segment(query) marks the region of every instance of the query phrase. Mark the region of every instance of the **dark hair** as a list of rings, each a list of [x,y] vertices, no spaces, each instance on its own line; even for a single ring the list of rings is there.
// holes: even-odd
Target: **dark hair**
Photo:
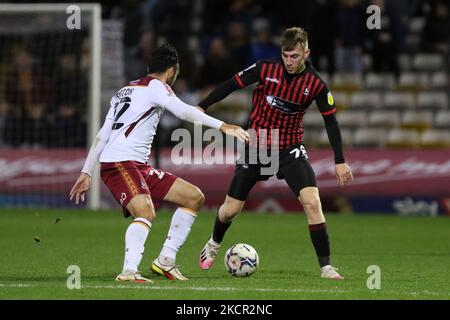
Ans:
[[[297,45],[297,44],[301,44],[303,46],[307,43],[308,39],[308,35],[306,31],[303,29],[299,27],[293,27],[285,30],[282,35],[280,41],[280,45],[282,50],[285,51],[289,51],[294,49]]]
[[[169,44],[165,44],[152,51],[151,55],[149,59],[148,69],[148,73],[159,73],[163,72],[172,67],[178,64],[178,58],[177,51],[174,47]]]

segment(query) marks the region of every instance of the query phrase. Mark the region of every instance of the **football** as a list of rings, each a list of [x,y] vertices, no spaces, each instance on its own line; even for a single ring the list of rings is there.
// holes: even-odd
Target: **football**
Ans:
[[[232,275],[238,277],[247,277],[253,274],[256,270],[259,264],[259,257],[257,252],[252,246],[243,243],[239,243],[234,245],[228,249],[225,255],[224,260],[225,266],[228,272]]]

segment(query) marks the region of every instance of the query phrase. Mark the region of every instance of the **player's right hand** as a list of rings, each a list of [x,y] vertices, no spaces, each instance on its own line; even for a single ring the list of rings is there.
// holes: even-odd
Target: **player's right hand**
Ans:
[[[82,172],[73,186],[70,192],[70,199],[71,201],[74,197],[75,199],[75,204],[78,205],[80,200],[80,198],[83,203],[85,200],[85,193],[90,189],[91,183],[91,177],[87,174]]]
[[[237,138],[242,142],[245,143],[249,141],[249,135],[247,131],[243,130],[240,126],[232,125],[226,123],[222,123],[224,124],[218,129],[222,132],[228,135],[233,136]]]
[[[341,186],[347,185],[349,183],[353,180],[353,175],[351,170],[349,166],[345,163],[340,163],[342,164],[336,164],[335,169],[337,179]]]

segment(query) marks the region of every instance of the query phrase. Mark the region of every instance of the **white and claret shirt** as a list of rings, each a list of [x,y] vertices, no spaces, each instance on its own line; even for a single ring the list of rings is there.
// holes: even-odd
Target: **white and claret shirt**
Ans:
[[[217,129],[224,123],[201,112],[194,107],[186,104],[179,100],[167,84],[150,76],[146,77],[133,81],[121,89],[112,97],[109,110],[104,123],[100,130],[84,164],[82,172],[92,175],[96,163],[101,162],[138,161],[136,162],[147,163],[151,151],[151,147],[159,121],[166,109],[173,113],[178,118],[192,122],[199,122],[203,125]]]

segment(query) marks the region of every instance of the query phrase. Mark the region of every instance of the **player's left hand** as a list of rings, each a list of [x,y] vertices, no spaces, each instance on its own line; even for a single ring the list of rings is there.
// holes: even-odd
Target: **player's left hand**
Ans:
[[[85,173],[81,173],[71,190],[69,196],[70,194],[70,200],[72,200],[75,196],[75,204],[78,205],[80,200],[80,198],[83,203],[85,200],[85,193],[90,189],[91,183],[91,177]]]
[[[250,137],[248,132],[243,129],[239,126],[227,124],[228,123],[223,123],[219,130],[224,133],[228,135],[236,137],[239,140],[244,144],[249,141]]]
[[[337,179],[341,186],[343,186],[349,183],[350,183],[351,180],[353,180],[353,175],[349,166],[345,163],[339,163],[341,164],[336,164],[335,169],[335,171]]]

